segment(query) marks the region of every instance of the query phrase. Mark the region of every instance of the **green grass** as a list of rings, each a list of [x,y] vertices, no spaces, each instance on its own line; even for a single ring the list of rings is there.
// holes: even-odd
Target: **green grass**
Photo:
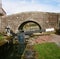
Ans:
[[[0,34],[0,40],[4,39],[3,38],[3,35]]]
[[[41,43],[43,44],[38,44],[34,45],[34,49],[38,52],[38,58],[36,59],[60,59],[60,47],[59,47],[54,43]]]

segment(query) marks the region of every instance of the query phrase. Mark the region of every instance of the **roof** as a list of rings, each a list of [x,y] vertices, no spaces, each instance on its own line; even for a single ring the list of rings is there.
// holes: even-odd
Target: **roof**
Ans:
[[[0,15],[3,15],[1,16],[6,15],[6,13],[3,8],[0,8]]]

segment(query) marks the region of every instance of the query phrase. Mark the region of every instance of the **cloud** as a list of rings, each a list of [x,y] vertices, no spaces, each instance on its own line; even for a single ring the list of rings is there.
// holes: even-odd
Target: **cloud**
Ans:
[[[19,13],[19,12],[25,12],[26,11],[60,12],[60,9],[59,6],[57,6],[56,5],[54,6],[54,5],[50,5],[50,4],[37,3],[36,1],[38,1],[38,0],[18,0],[16,1],[14,0],[12,1],[12,0],[10,0],[8,1],[8,0],[5,0],[3,1],[3,7],[7,13],[7,14]],[[54,0],[54,1],[57,1],[57,0]],[[49,0],[50,2],[51,0]],[[48,0],[45,0],[48,1]],[[59,1],[59,0],[58,1]]]
[[[56,2],[60,3],[60,0],[53,0]]]

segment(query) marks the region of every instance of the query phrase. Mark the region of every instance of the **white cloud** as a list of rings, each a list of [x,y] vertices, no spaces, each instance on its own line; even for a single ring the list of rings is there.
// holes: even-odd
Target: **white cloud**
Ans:
[[[60,2],[60,0],[44,0],[42,1],[50,2],[55,1],[56,2]]]
[[[7,14],[11,14],[20,12],[29,11],[38,11],[51,12],[60,12],[60,8],[59,7],[55,7],[50,5],[42,4],[36,4],[33,0],[30,1],[32,2],[33,1],[33,3],[29,3],[24,0],[22,1],[18,2],[20,1],[14,2],[9,1],[3,2],[3,8],[6,10]],[[37,1],[38,0],[36,0],[36,1]]]
[[[60,2],[60,0],[55,0],[53,1]]]

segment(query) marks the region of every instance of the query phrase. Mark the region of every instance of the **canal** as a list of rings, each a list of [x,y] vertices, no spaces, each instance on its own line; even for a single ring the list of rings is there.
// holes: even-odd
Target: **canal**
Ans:
[[[4,44],[6,45],[0,46],[0,59],[21,59],[21,57],[25,49],[26,45],[27,44],[21,44],[23,45],[17,44],[9,45],[8,43]]]

